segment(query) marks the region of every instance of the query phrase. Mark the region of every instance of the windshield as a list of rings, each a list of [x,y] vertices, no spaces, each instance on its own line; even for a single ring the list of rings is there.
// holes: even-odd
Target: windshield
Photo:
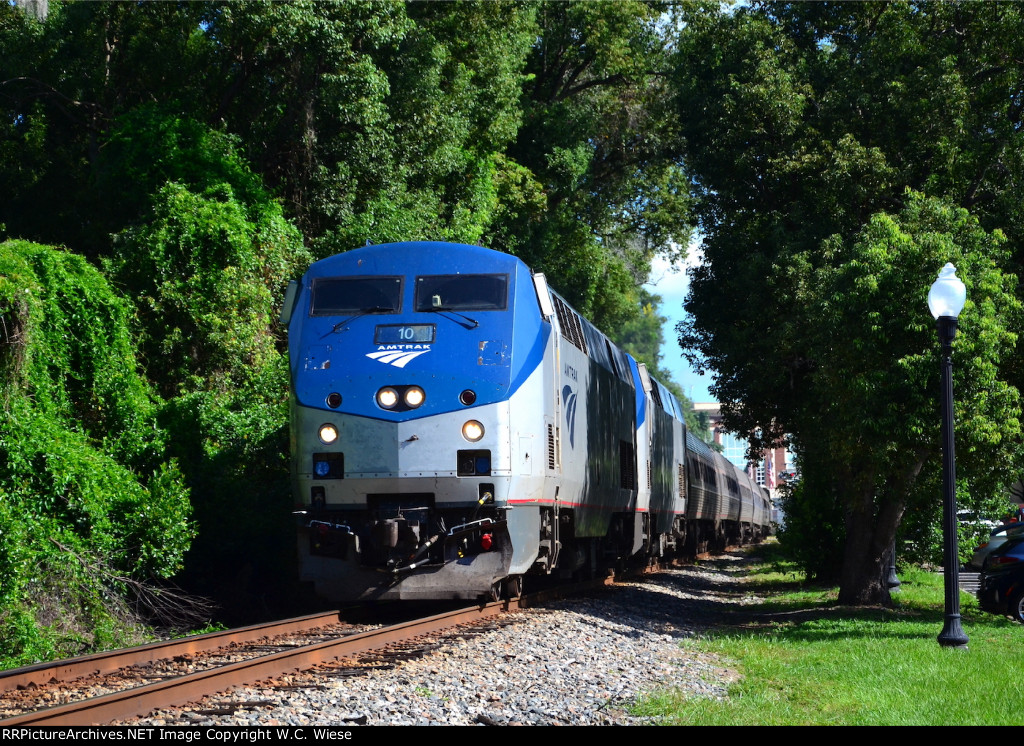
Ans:
[[[418,276],[416,282],[415,311],[446,310],[465,311],[502,310],[506,308],[507,298],[508,275],[504,274],[494,275],[446,275]]]
[[[365,277],[325,278],[314,280],[310,316],[319,316],[373,313],[394,313],[399,311],[401,306],[402,276],[369,276]]]

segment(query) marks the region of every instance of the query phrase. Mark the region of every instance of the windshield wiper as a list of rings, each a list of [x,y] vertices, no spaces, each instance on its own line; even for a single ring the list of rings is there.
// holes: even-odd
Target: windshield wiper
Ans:
[[[391,307],[377,306],[363,309],[356,314],[334,324],[330,331],[326,332],[321,338],[328,336],[329,334],[338,333],[347,330],[343,328],[346,324],[368,315],[378,313],[392,313],[395,309]]]
[[[479,322],[459,312],[453,310],[452,308],[443,306],[431,306],[433,307],[422,309],[421,310],[428,312],[443,312],[453,314],[460,317],[472,325],[465,327],[471,329],[479,326]]]

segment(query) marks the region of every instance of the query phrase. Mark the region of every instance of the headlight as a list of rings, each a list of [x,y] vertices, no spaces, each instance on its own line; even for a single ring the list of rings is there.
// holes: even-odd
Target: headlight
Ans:
[[[382,409],[398,413],[416,409],[420,407],[425,403],[426,397],[425,391],[418,385],[399,385],[397,386],[386,386],[378,390],[375,397],[377,405]]]
[[[332,444],[338,439],[338,429],[332,424],[329,423],[321,425],[318,433],[320,440],[325,444]]]
[[[412,386],[407,389],[404,395],[404,402],[411,410],[422,405],[425,399],[425,392],[419,386]]]
[[[474,420],[470,420],[465,423],[462,428],[463,437],[470,442],[477,442],[484,436],[484,428],[482,424]]]
[[[394,388],[386,387],[381,389],[377,392],[376,399],[379,406],[385,409],[391,409],[395,407],[399,399],[398,394]]]

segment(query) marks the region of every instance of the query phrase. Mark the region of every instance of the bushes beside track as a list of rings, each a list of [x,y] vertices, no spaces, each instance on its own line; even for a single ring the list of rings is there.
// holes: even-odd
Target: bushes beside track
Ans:
[[[165,459],[166,431],[157,422],[161,402],[138,371],[126,303],[114,293],[100,272],[80,257],[58,249],[22,241],[0,242],[0,397],[5,413],[0,425],[0,634],[1,664],[10,665],[72,653],[117,641],[131,626],[126,599],[131,584],[172,575],[180,568],[194,532],[187,488],[176,461]]]

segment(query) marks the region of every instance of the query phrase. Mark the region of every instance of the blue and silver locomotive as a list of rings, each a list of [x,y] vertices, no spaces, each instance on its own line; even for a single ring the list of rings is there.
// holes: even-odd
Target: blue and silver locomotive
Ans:
[[[746,475],[709,451],[690,448],[678,401],[628,354],[624,353],[514,256],[474,246],[431,241],[367,246],[319,261],[288,292],[281,320],[288,323],[292,388],[292,464],[299,514],[301,577],[333,600],[474,598],[519,593],[523,575],[593,571],[606,561],[659,556],[683,549],[689,529],[694,547],[701,539],[756,538],[766,529],[765,497]],[[688,510],[687,496],[695,490],[707,515]]]

